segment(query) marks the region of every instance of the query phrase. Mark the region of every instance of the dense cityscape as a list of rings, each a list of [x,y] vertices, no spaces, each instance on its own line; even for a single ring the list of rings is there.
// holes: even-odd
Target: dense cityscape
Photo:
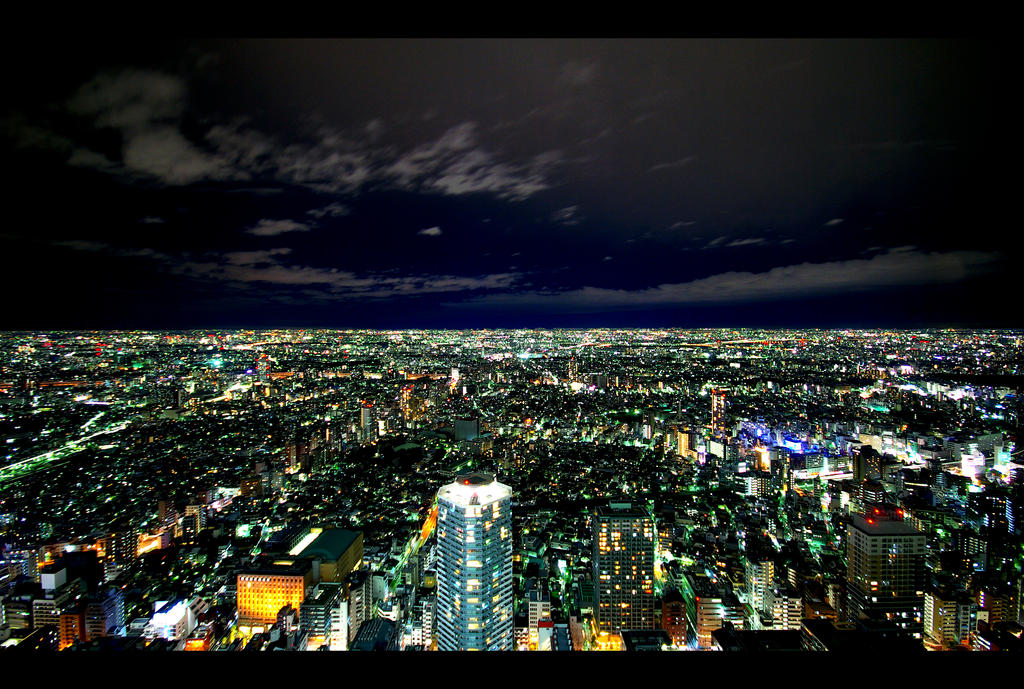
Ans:
[[[620,660],[637,650],[714,666],[716,681],[746,667],[763,682],[773,665],[723,662],[718,652],[800,652],[799,680],[864,677],[884,653],[918,676],[918,658],[1016,658],[1024,639],[1024,451],[1021,434],[1024,318],[1011,304],[1020,284],[1013,179],[1002,172],[1013,110],[1003,104],[1010,43],[964,37],[961,21],[945,38],[457,38],[230,38],[85,31],[3,43],[11,69],[0,117],[0,152],[8,170],[0,248],[11,293],[0,319],[0,657],[37,652],[77,665],[83,651],[183,651],[185,663],[232,660],[257,671],[281,657],[288,683],[316,677],[307,670],[339,652],[377,651],[415,659],[407,676],[384,655],[372,678],[449,681],[472,650],[488,666],[469,682],[500,675],[494,660],[558,659],[553,679],[576,678],[571,660],[620,666],[634,683],[649,667]],[[807,673],[816,652],[855,652],[865,664]],[[207,682],[215,674],[161,672],[148,663],[135,678]],[[35,658],[3,666],[40,669]]]
[[[944,329],[905,330],[603,329],[391,331],[294,330],[0,332],[0,650],[417,651],[1020,651],[1022,630],[1024,464],[1020,444],[1021,331]]]

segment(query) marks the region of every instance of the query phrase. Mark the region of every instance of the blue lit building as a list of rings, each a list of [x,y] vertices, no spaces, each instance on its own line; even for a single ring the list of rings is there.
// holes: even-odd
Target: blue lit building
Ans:
[[[438,493],[437,542],[437,645],[439,650],[513,650],[513,624],[511,488],[498,482],[490,474],[474,473],[458,477],[456,481],[441,488]]]

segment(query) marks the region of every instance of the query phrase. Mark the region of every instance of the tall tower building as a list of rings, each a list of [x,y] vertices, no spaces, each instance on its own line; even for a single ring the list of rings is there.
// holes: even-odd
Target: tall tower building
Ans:
[[[847,590],[848,601],[847,612],[849,621],[856,622],[862,614],[891,621],[916,638],[921,638],[923,627],[925,572],[924,567],[926,536],[896,514],[891,514],[886,509],[873,508],[865,515],[852,515],[847,531],[848,555]]]
[[[725,431],[726,389],[713,389],[711,392],[711,425],[713,433],[717,433]]]
[[[772,558],[762,554],[753,554],[745,557],[745,585],[747,601],[754,609],[760,613],[768,609],[768,596],[775,584],[775,564]]]
[[[375,440],[379,437],[378,428],[378,413],[372,403],[365,402],[361,405],[360,412],[360,431],[363,441]]]
[[[623,630],[643,630],[656,628],[656,618],[654,588],[654,563],[657,535],[653,519],[647,509],[635,508],[629,503],[612,502],[606,507],[599,507],[592,518],[594,580],[596,584],[596,618],[599,632],[617,634]]]
[[[513,650],[513,629],[511,488],[498,482],[489,474],[474,473],[461,476],[438,491],[437,542],[437,594],[436,617],[438,650]]]

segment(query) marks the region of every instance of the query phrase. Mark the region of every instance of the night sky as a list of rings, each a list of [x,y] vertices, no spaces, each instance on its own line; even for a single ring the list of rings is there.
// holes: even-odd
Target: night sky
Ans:
[[[820,326],[830,327],[1020,326],[1013,222],[1007,64],[992,40],[214,40],[129,42],[110,39],[7,47],[7,97],[0,116],[6,219],[1,228],[4,329],[308,327],[372,328]]]

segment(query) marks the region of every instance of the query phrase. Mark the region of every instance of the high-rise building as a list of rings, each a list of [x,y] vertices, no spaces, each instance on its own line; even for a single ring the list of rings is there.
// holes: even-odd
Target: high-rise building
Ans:
[[[377,439],[379,435],[378,421],[379,417],[378,411],[371,403],[365,402],[361,405],[360,412],[360,432],[362,440],[366,442]]]
[[[360,625],[371,617],[373,598],[370,574],[368,569],[359,569],[348,574],[345,579],[349,604],[349,627],[348,638],[350,642],[354,639]]]
[[[683,647],[687,645],[687,629],[686,606],[682,596],[678,590],[673,588],[666,591],[662,606],[662,628],[670,635],[674,646]]]
[[[530,644],[535,647],[539,647],[539,635],[540,623],[546,621],[551,622],[551,610],[550,595],[546,592],[536,590],[532,590],[528,592],[527,602],[528,606],[528,623],[530,640]]]
[[[957,595],[939,591],[927,591],[924,597],[923,627],[925,637],[939,644],[948,645],[967,644],[974,627],[972,623],[976,617],[974,603],[964,594]]]
[[[923,616],[925,573],[924,566],[926,535],[901,518],[903,514],[875,506],[865,515],[853,514],[847,530],[848,555],[847,590],[848,600],[847,613],[849,621],[856,623],[863,614],[870,618],[885,619],[898,625],[909,635],[920,638],[923,630]]]
[[[654,591],[654,561],[657,537],[653,519],[646,509],[634,507],[629,503],[612,502],[606,507],[599,507],[592,518],[594,580],[596,584],[596,619],[599,633],[617,634],[623,630],[647,630],[657,628]]]
[[[185,513],[185,518],[191,521],[190,527],[194,533],[197,533],[206,527],[206,510],[205,505],[196,504],[186,506]]]
[[[71,646],[80,641],[87,641],[89,638],[85,630],[85,624],[84,613],[81,605],[75,605],[59,615],[59,650],[63,650]]]
[[[744,559],[745,571],[745,585],[747,601],[758,613],[768,610],[767,599],[775,581],[775,560],[767,554],[752,553],[747,555]]]
[[[348,604],[345,598],[345,583],[321,582],[315,586],[302,602],[299,614],[299,625],[309,650],[316,650],[325,645],[332,650],[348,650]]]
[[[512,551],[511,488],[498,482],[491,474],[473,473],[458,478],[438,491],[437,542],[437,593],[436,616],[438,650],[512,650],[514,617],[512,593]]]
[[[713,433],[717,433],[725,431],[726,389],[713,389],[711,392],[711,425]]]
[[[677,431],[676,438],[677,453],[683,457],[692,457],[694,453],[695,442],[693,433],[688,429]]]
[[[784,583],[773,588],[768,591],[765,600],[765,608],[772,621],[772,630],[800,630],[804,612],[803,598],[798,589]]]
[[[772,481],[772,475],[766,471],[748,471],[741,476],[740,481],[742,482],[744,494],[748,496],[761,497],[766,497],[771,495],[773,490]]]
[[[726,622],[730,622],[738,629],[745,629],[743,607],[734,594],[729,593],[721,586],[702,573],[687,572],[680,582],[686,607],[687,625],[687,641],[690,646],[702,649],[709,649],[713,647],[712,632],[723,627]]]
[[[854,480],[859,484],[865,480],[875,477],[880,477],[882,469],[881,463],[882,461],[881,455],[869,445],[863,445],[851,451],[854,477]]]
[[[456,419],[454,424],[456,440],[472,440],[476,438],[480,435],[479,424],[479,419],[475,418],[468,418],[464,419]]]
[[[85,638],[90,639],[98,638],[106,635],[109,629],[105,607],[103,600],[92,600],[87,603],[84,608],[83,615]]]

